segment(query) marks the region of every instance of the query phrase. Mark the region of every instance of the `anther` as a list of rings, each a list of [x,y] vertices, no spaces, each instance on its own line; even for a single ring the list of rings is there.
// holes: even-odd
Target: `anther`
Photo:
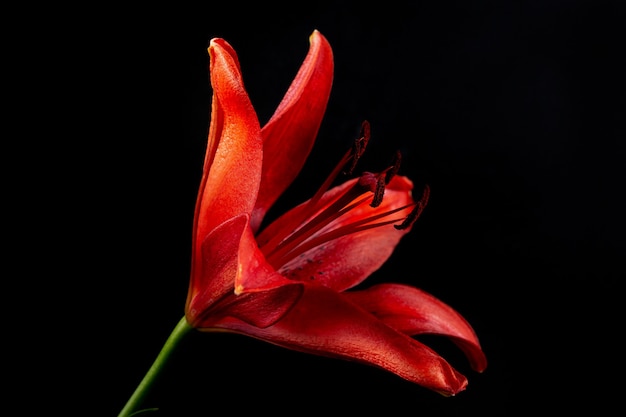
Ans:
[[[426,184],[422,196],[413,209],[401,224],[393,226],[398,230],[403,230],[409,228],[417,219],[423,211],[428,201],[430,190]]]
[[[352,158],[350,166],[346,172],[346,174],[351,175],[356,166],[358,161],[363,154],[369,141],[370,137],[370,123],[366,120],[362,122],[359,138],[356,139],[353,144],[352,154]]]
[[[385,183],[388,184],[391,180],[398,172],[400,167],[401,161],[402,156],[400,151],[396,151],[392,160],[392,164],[390,168],[386,171],[385,178]]]
[[[379,175],[378,178],[372,201],[369,205],[374,208],[379,206],[383,200],[386,183],[385,178],[386,180],[386,175]]]

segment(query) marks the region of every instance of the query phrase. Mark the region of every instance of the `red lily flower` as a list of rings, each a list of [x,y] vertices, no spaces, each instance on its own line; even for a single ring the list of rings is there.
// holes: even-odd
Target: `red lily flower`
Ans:
[[[363,290],[348,290],[362,282],[385,262],[421,212],[428,198],[428,187],[418,202],[412,199],[413,184],[407,177],[397,175],[398,163],[379,173],[366,173],[331,189],[332,183],[342,170],[352,171],[369,137],[369,125],[364,122],[362,135],[315,195],[308,201],[287,212],[261,231],[261,225],[268,210],[298,174],[311,150],[327,105],[333,78],[333,55],[329,43],[317,30],[310,37],[310,49],[296,77],[269,122],[262,129],[244,86],[237,54],[224,39],[212,39],[209,46],[211,83],[213,89],[212,110],[204,168],[195,211],[191,278],[185,311],[188,323],[201,330],[237,332],[295,350],[365,363],[379,367],[444,395],[453,395],[465,389],[468,380],[435,352],[411,336],[428,333],[448,336],[464,351],[473,369],[480,372],[486,367],[486,359],[473,329],[456,311],[430,295],[407,285],[382,284]]]

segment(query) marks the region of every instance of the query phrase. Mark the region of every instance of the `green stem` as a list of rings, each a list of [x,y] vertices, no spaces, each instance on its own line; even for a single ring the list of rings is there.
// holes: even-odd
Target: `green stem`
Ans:
[[[178,323],[168,338],[154,362],[118,416],[119,417],[129,417],[134,413],[139,412],[138,408],[163,367],[166,363],[180,341],[193,327],[188,324],[184,316]]]

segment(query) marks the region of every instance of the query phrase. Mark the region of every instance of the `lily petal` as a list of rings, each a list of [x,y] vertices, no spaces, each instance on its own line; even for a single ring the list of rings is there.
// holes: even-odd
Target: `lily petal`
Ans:
[[[233,293],[234,283],[238,268],[238,250],[242,235],[247,225],[247,216],[243,214],[226,221],[210,232],[201,243],[195,265],[195,272],[191,276],[185,311],[188,322],[194,326],[198,326],[202,315],[208,315],[214,303]]]
[[[260,124],[244,87],[238,58],[232,47],[224,39],[211,39],[209,48],[211,83],[213,90],[211,118],[202,176],[195,208],[190,289],[201,288],[200,283],[212,274],[207,275],[202,245],[210,233],[225,222],[241,214],[249,214],[254,206],[260,182],[263,156]],[[242,231],[229,237],[227,231],[222,230],[217,232],[223,234],[228,242],[238,242]],[[203,291],[208,297],[214,289],[213,285]],[[190,291],[187,304],[196,296]],[[232,255],[237,254],[237,247],[231,247]]]
[[[291,183],[300,171],[312,148],[325,112],[332,85],[334,67],[332,50],[327,40],[319,31],[315,30],[310,37],[310,48],[296,76],[274,114],[262,130],[264,153],[263,169],[260,190],[251,222],[253,231],[257,231],[266,213],[272,205]]]
[[[419,289],[405,285],[385,283],[373,286],[367,289],[343,293],[347,298],[365,309],[389,326],[407,335],[430,334],[435,334],[449,337],[466,355],[473,369],[481,373],[487,367],[487,361],[476,335],[469,323],[457,312],[452,308],[429,294]]]
[[[389,224],[385,226],[372,228],[358,232],[345,234],[311,249],[280,267],[279,272],[292,280],[303,281],[313,281],[338,291],[343,291],[360,283],[386,262],[401,239],[410,229],[398,230]],[[411,196],[412,183],[407,177],[395,176],[387,186],[382,204],[374,209],[367,203],[348,211],[332,223],[332,229],[336,230],[342,227],[382,213],[410,205],[414,202]],[[293,217],[298,216],[298,212],[307,206],[304,203],[273,222],[258,238],[260,243],[291,223]],[[355,184],[356,178],[326,192],[320,201],[321,211],[333,202],[337,197]],[[391,215],[390,219],[396,219],[399,224],[411,210],[411,206]],[[325,232],[323,230],[311,239]],[[310,217],[315,218],[318,212]]]
[[[296,282],[286,278],[269,265],[259,248],[256,240],[250,227],[246,227],[242,235],[238,250],[239,256],[237,274],[235,280],[235,294],[264,291],[285,285],[291,285]]]
[[[346,300],[341,294],[322,286],[305,284],[302,296],[289,312],[273,325],[265,328],[259,328],[235,319],[225,319],[214,325],[218,328],[255,337],[293,350],[373,365],[396,374],[403,378],[433,390],[447,396],[453,395],[465,389],[468,380],[434,351],[412,338],[391,328],[354,304]]]
[[[212,39],[209,47],[211,83],[213,90],[212,108],[208,142],[198,200],[196,205],[195,222],[196,235],[200,240],[212,229],[226,220],[242,213],[250,213],[254,206],[259,188],[262,166],[263,148],[259,122],[244,86],[237,56],[232,47],[222,39]]]
[[[274,324],[284,316],[298,301],[303,291],[303,285],[297,284],[295,285],[283,286],[272,290],[260,292],[247,293],[240,295],[231,295],[216,305],[211,314],[203,317],[203,321],[200,324],[200,330],[210,331],[217,327],[215,323],[234,319],[242,321],[256,328],[265,328]]]

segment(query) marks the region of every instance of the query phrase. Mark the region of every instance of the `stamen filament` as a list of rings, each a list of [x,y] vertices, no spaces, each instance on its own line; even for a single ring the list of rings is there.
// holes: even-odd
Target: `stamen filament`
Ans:
[[[355,140],[353,148],[347,151],[314,195],[308,202],[306,206],[302,209],[297,217],[291,220],[291,224],[284,227],[281,232],[271,237],[268,241],[263,244],[265,254],[273,252],[278,245],[292,233],[296,230],[298,225],[302,224],[305,220],[311,216],[316,209],[318,202],[329,188],[346,165],[351,162],[351,165],[347,173],[350,174],[355,167],[357,162],[364,152],[370,137],[370,131],[369,122],[363,121],[361,129],[361,134],[359,138]]]
[[[274,251],[277,246],[285,239],[296,230],[298,226],[304,222],[304,220],[311,216],[316,208],[317,204],[324,194],[330,187],[345,165],[350,161],[351,155],[351,151],[348,151],[342,158],[311,199],[307,202],[305,207],[301,211],[298,216],[291,220],[291,225],[287,225],[278,233],[271,237],[268,241],[264,243],[262,249],[264,253],[268,253]]]
[[[333,223],[346,213],[367,202],[374,208],[382,204],[386,186],[397,173],[400,165],[401,156],[398,151],[390,166],[378,174],[366,172],[351,186],[340,195],[321,205],[320,202],[341,171],[349,164],[347,173],[351,173],[362,154],[369,139],[369,124],[366,120],[362,125],[360,137],[354,143],[354,147],[346,153],[311,199],[297,210],[282,228],[273,235],[266,238],[262,233],[258,238],[259,246],[269,264],[278,269],[303,253],[332,240],[351,234],[392,224],[397,230],[408,229],[421,213],[428,198],[428,187],[425,191],[421,201],[364,218],[342,226]],[[375,223],[379,219],[387,218],[393,214],[415,206],[410,213],[402,218],[396,218]]]
[[[336,228],[332,229],[309,240],[306,240],[301,244],[290,246],[290,250],[282,254],[280,258],[274,260],[277,263],[269,262],[273,265],[282,266],[295,257],[327,242],[347,235],[355,233],[404,221],[404,218],[397,218],[384,221],[377,223],[371,223],[374,221],[386,217],[415,205],[413,204],[391,210]],[[310,233],[307,238],[312,236]]]
[[[275,259],[283,257],[293,249],[345,213],[362,204],[368,201],[372,197],[369,195],[364,196],[358,200],[354,201],[354,194],[350,191],[354,191],[355,187],[353,187],[346,192],[329,205],[309,222],[284,239],[273,248],[269,249],[264,245],[261,249],[266,256],[266,260],[272,265],[277,267],[281,265],[280,263],[275,263]]]

